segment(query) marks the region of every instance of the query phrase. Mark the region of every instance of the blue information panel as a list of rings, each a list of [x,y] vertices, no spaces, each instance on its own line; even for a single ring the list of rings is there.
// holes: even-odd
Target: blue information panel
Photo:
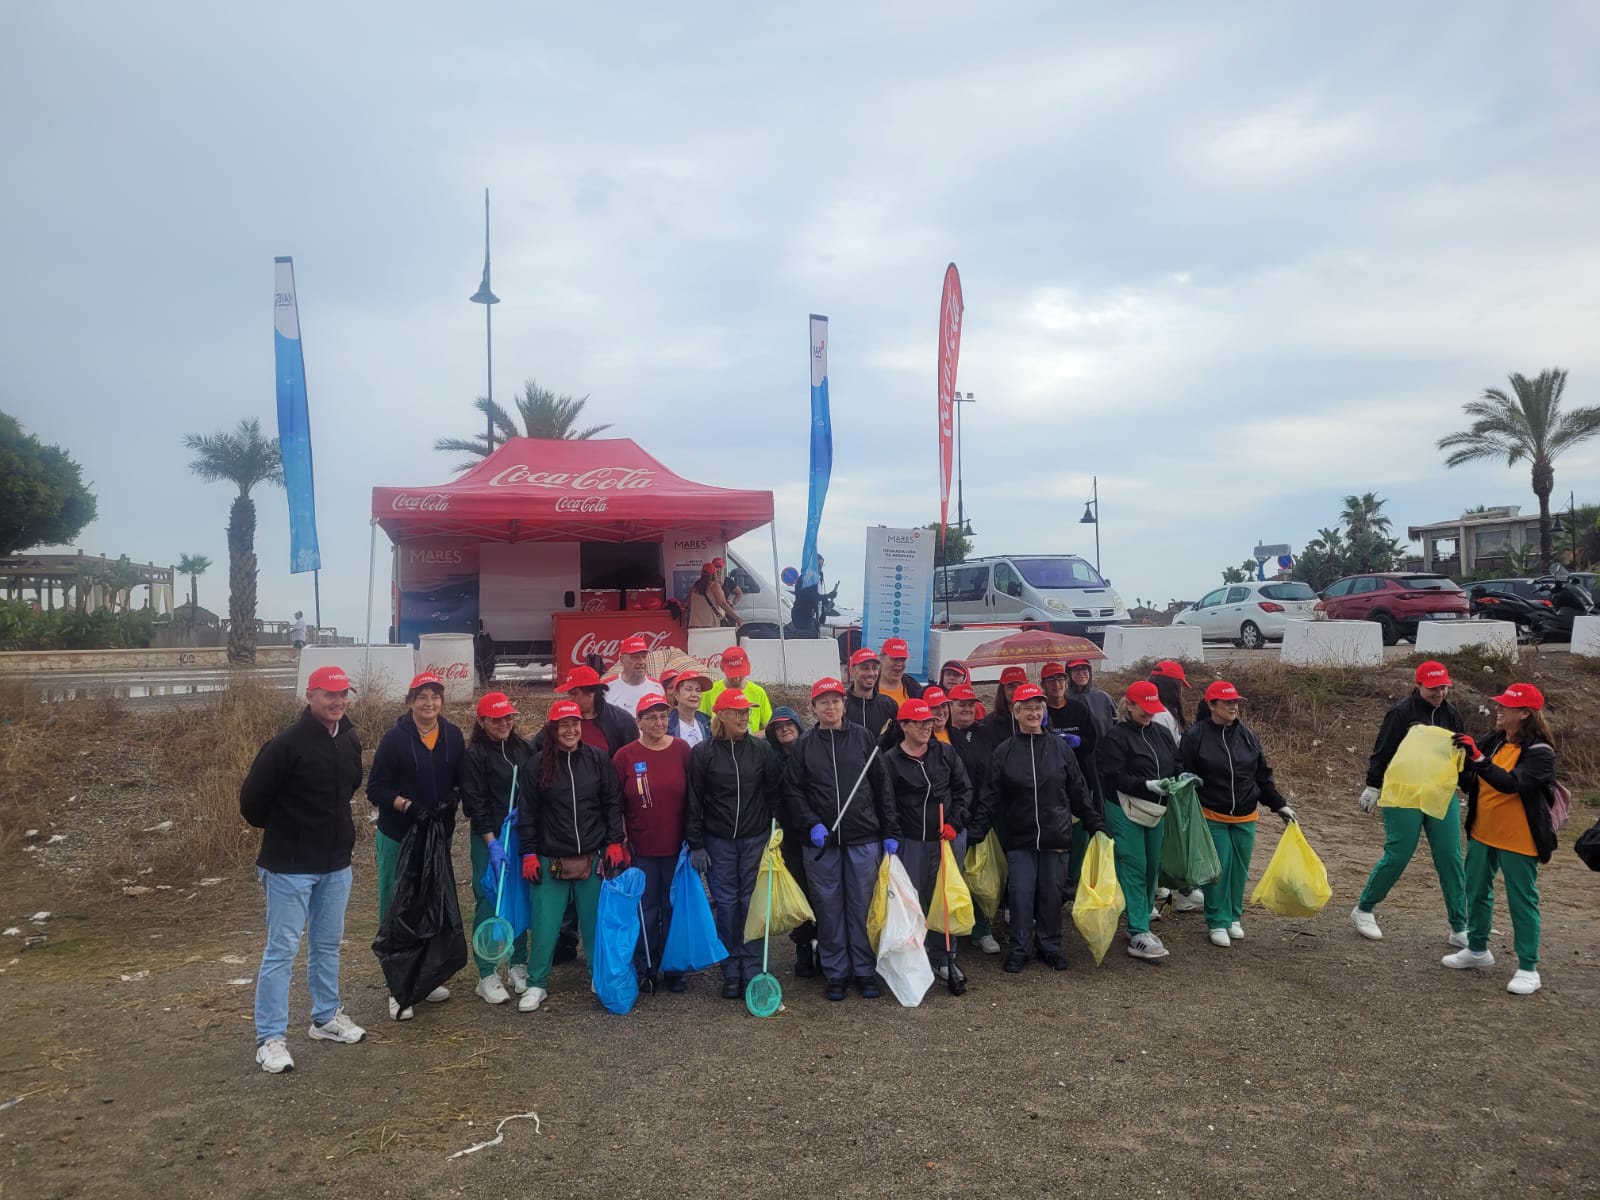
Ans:
[[[907,670],[920,680],[926,678],[932,607],[932,590],[937,532],[920,529],[896,529],[880,526],[867,528],[862,644],[877,650],[888,637],[903,637],[909,646]]]

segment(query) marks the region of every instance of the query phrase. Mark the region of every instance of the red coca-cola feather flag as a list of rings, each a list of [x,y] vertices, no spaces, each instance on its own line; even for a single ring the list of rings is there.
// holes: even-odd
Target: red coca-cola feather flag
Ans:
[[[941,299],[938,350],[938,397],[941,551],[944,543],[952,472],[955,392],[963,310],[963,299],[957,266],[952,262],[947,266]]]

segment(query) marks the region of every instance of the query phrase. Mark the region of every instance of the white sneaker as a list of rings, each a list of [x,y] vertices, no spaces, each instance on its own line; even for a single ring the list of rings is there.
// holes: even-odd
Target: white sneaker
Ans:
[[[1217,928],[1209,930],[1209,938],[1212,944],[1222,948],[1227,948],[1231,945],[1231,941],[1229,931],[1224,929]]]
[[[1466,930],[1451,932],[1447,939],[1447,944],[1457,948],[1464,949],[1468,947],[1468,935]]]
[[[548,995],[547,990],[536,986],[529,986],[521,996],[518,1002],[518,1012],[531,1012],[537,1010]]]
[[[1506,991],[1518,995],[1530,995],[1542,988],[1542,982],[1537,970],[1528,970],[1518,969],[1508,983]]]
[[[488,976],[481,977],[475,989],[477,995],[490,1005],[497,1005],[507,1002],[511,996],[497,974],[492,974]]]
[[[1241,923],[1236,921],[1230,924],[1227,932],[1231,940],[1243,940],[1245,936]]]
[[[1172,896],[1171,889],[1163,887],[1157,887],[1155,894],[1155,899],[1158,904],[1167,900]]]
[[[426,1001],[432,1003],[438,1003],[446,1001],[450,999],[451,994],[448,988],[444,986],[439,986],[432,990],[425,998]]]
[[[991,955],[1000,954],[1001,946],[990,933],[976,939],[976,944],[983,953]]]
[[[414,1016],[414,1009],[410,1007],[401,1010],[396,999],[391,995],[388,1000],[389,1015],[392,1020],[401,1021],[411,1020]]]
[[[1162,920],[1162,915],[1158,907],[1152,907],[1149,920],[1154,921]]]
[[[364,1038],[366,1031],[345,1014],[342,1008],[337,1010],[333,1018],[320,1025],[313,1023],[308,1031],[310,1037],[319,1040],[329,1040],[345,1044],[356,1044]]]
[[[283,1038],[270,1038],[259,1045],[256,1052],[255,1059],[264,1072],[277,1074],[294,1068],[294,1063],[287,1049],[286,1042]]]
[[[514,965],[509,968],[508,974],[511,990],[521,996],[527,989],[527,969],[525,965]]]
[[[1355,927],[1362,936],[1370,940],[1381,940],[1383,936],[1382,932],[1372,912],[1355,907],[1351,910],[1350,918]],[[1465,946],[1465,935],[1459,945]]]
[[[1481,969],[1493,966],[1495,960],[1492,952],[1486,949],[1480,952],[1476,952],[1470,949],[1463,949],[1454,954],[1448,955],[1441,960],[1444,966],[1455,969],[1465,969],[1472,968]]]
[[[1188,893],[1177,891],[1172,893],[1172,908],[1174,912],[1201,911],[1204,904],[1203,890],[1196,889]]]
[[[1136,933],[1130,936],[1127,952],[1131,956],[1139,959],[1154,960],[1168,956],[1169,952],[1155,935],[1150,933]]]

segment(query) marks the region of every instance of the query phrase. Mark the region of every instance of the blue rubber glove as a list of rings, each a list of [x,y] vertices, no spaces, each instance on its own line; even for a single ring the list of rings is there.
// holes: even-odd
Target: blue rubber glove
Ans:
[[[899,847],[898,839],[893,838],[885,838],[883,841],[883,847],[886,854],[892,855],[897,854]]]
[[[493,838],[487,844],[489,871],[493,878],[498,880],[507,860],[505,849],[497,838]]]
[[[810,839],[813,845],[818,849],[822,849],[826,842],[828,835],[828,831],[826,827],[820,823],[813,826],[809,832]]]
[[[1072,749],[1077,750],[1081,745],[1081,737],[1074,733],[1069,732],[1064,735],[1064,739]]]

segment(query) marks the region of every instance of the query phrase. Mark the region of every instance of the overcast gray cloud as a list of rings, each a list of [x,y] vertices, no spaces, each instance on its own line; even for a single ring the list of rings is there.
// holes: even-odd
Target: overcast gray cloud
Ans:
[[[11,6],[0,29],[7,259],[0,406],[79,457],[102,497],[83,548],[166,562],[196,550],[224,562],[227,490],[189,477],[180,435],[272,416],[271,257],[295,255],[316,447],[326,617],[348,631],[362,622],[370,487],[444,480],[453,461],[430,450],[436,435],[469,432],[483,381],[481,310],[465,302],[479,278],[481,187],[495,191],[496,393],[508,397],[526,376],[575,394],[679,473],[714,484],[773,487],[784,559],[796,560],[805,504],[806,313],[829,313],[837,469],[821,546],[847,595],[859,585],[863,525],[921,523],[937,516],[934,341],[943,264],[960,264],[967,303],[959,385],[980,400],[966,415],[966,498],[982,551],[1091,549],[1077,520],[1093,474],[1101,478],[1104,567],[1125,596],[1194,596],[1260,539],[1299,543],[1333,518],[1343,492],[1379,490],[1402,529],[1480,503],[1534,503],[1524,470],[1443,471],[1433,441],[1459,424],[1459,404],[1512,371],[1568,366],[1575,404],[1600,397],[1600,283],[1597,19],[1591,6],[1139,6],[897,4],[753,6],[691,4],[534,10],[521,6]],[[262,615],[310,607],[310,578],[289,576],[283,494],[262,493]],[[1558,463],[1558,486],[1591,500],[1600,446]],[[215,571],[201,594],[219,608],[226,580]]]

